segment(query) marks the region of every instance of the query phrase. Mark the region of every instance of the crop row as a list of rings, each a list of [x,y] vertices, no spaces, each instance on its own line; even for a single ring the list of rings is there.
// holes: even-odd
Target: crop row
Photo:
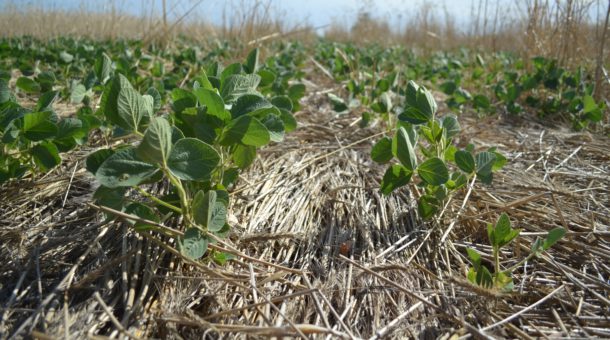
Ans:
[[[230,231],[226,216],[230,203],[229,191],[242,171],[250,166],[256,157],[258,149],[272,142],[278,143],[298,126],[293,113],[299,110],[305,87],[299,80],[304,76],[301,65],[306,58],[306,48],[299,44],[279,44],[275,55],[261,64],[258,48],[253,50],[242,61],[224,67],[220,60],[227,57],[227,46],[221,46],[204,55],[193,46],[175,53],[152,48],[146,52],[136,43],[89,44],[66,40],[42,46],[36,40],[23,39],[4,40],[0,43],[1,67],[9,71],[0,71],[0,183],[47,172],[60,164],[62,154],[87,143],[97,149],[87,157],[86,167],[100,185],[92,197],[109,217],[127,213],[129,223],[139,232],[151,231],[176,238],[182,255],[194,260],[207,256],[223,263],[228,255],[211,251],[207,245]],[[435,56],[425,63],[402,49],[365,49],[320,42],[316,47],[316,58],[330,69],[331,76],[346,86],[347,100],[331,94],[329,100],[337,112],[361,105],[367,109],[361,119],[363,127],[375,118],[382,121],[388,133],[372,147],[371,156],[376,163],[389,164],[380,184],[381,193],[386,194],[410,184],[417,185],[418,214],[424,219],[432,218],[458,190],[473,187],[476,180],[488,185],[508,160],[495,148],[477,152],[471,143],[460,150],[454,141],[461,131],[457,115],[441,114],[431,91],[410,79],[422,79],[446,92],[448,108],[459,111],[468,106],[486,114],[501,107],[512,113],[521,113],[521,97],[527,95],[524,103],[551,115],[553,111],[535,99],[560,92],[559,106],[569,99],[573,123],[579,128],[601,121],[604,107],[594,102],[581,70],[572,73],[544,60],[534,60],[534,71],[508,72],[514,60],[497,56],[487,65],[479,55],[472,64],[445,56]],[[480,256],[474,251],[468,253],[474,265],[468,277],[474,284],[508,290],[512,287],[511,270],[501,270],[497,264],[493,273],[480,265]],[[496,224],[488,227],[488,235],[495,254],[519,234],[504,215]],[[563,228],[550,233],[546,240],[535,243],[531,256],[537,256],[563,236]],[[56,101],[67,101],[80,107],[76,114],[62,115],[54,111]],[[169,193],[161,195],[149,189],[169,185]],[[13,69],[20,71],[13,89],[11,82]],[[493,88],[496,98],[493,102],[484,93]],[[462,86],[478,90],[479,94],[472,96]],[[33,98],[37,100],[31,105],[19,104]],[[466,79],[464,70],[470,70],[471,76]],[[169,220],[178,228],[167,227]],[[117,145],[108,140],[123,141]]]

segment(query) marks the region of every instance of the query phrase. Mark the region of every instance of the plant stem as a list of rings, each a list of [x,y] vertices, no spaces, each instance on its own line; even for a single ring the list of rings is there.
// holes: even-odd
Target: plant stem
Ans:
[[[160,199],[149,193],[143,189],[139,188],[141,187],[134,186],[133,188],[139,192],[139,193],[155,202],[156,203],[172,210],[179,213],[183,213],[181,209],[175,206]]]
[[[536,253],[534,252],[532,253],[530,253],[527,257],[516,264],[508,269],[507,272],[511,273],[526,262],[536,256]]]
[[[494,272],[494,277],[495,279],[500,271],[499,251],[499,250],[500,249],[494,246],[493,249],[493,254],[495,262],[494,267],[495,265]]]
[[[186,192],[180,180],[173,175],[164,164],[163,171],[170,181],[170,182],[176,189],[178,193],[180,199],[181,205],[181,210],[183,217],[185,220],[187,225],[189,226],[193,224],[190,216],[188,200],[187,197]]]

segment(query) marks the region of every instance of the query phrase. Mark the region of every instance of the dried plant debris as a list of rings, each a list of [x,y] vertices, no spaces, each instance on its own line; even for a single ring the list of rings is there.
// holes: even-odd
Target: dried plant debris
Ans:
[[[0,190],[0,338],[214,338],[287,337],[316,338],[403,338],[502,337],[513,338],[562,337],[610,337],[608,323],[610,259],[609,140],[596,120],[603,107],[579,92],[573,97],[580,103],[566,119],[586,132],[545,125],[529,116],[509,113],[530,104],[524,94],[511,98],[510,86],[527,79],[505,79],[498,96],[467,96],[466,86],[425,80],[427,91],[410,85],[404,74],[361,62],[362,73],[352,68],[367,56],[400,56],[399,50],[353,50],[321,43],[315,53],[298,44],[262,48],[236,64],[152,49],[155,59],[138,52],[127,55],[111,43],[106,54],[66,51],[72,55],[48,59],[53,70],[94,71],[89,78],[65,88],[48,75],[30,73],[25,63],[19,76],[33,81],[0,78],[0,102],[17,116],[1,130],[18,139],[8,141],[15,165]],[[460,132],[442,140],[423,136],[416,150],[400,114],[415,125],[420,112],[460,110]],[[467,173],[468,183],[437,200],[433,214],[422,214],[420,198],[431,194],[426,186],[443,187],[439,175],[416,170],[428,159],[442,159],[448,171]],[[385,166],[376,163],[388,154],[417,175],[409,182],[383,194]],[[493,171],[478,171],[485,152],[507,158],[503,168],[493,172],[493,182],[472,180]],[[424,135],[438,125],[456,131],[429,116],[416,133]],[[428,74],[440,60],[421,61],[417,74]],[[449,77],[478,66],[449,64]],[[426,154],[455,147],[454,159]],[[177,66],[174,72],[165,72],[166,65],[186,65],[202,72],[192,72]],[[193,117],[215,124],[195,127]],[[415,89],[416,96],[406,101],[408,85]],[[393,138],[407,149],[392,150]],[[267,60],[257,53],[277,51]],[[547,63],[540,77],[551,77]],[[128,167],[118,172],[111,161]],[[174,88],[159,88],[161,83],[179,85]],[[85,141],[80,128],[90,130]],[[362,72],[372,71],[374,82]],[[177,149],[187,156],[171,156]]]

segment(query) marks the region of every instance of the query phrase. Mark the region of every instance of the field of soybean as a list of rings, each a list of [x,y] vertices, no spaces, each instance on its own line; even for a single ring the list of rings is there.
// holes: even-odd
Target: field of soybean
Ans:
[[[423,30],[424,43],[397,34],[362,8],[350,29],[330,28],[324,36],[311,27],[288,30],[271,25],[262,14],[249,17],[251,27],[204,38],[187,35],[181,16],[173,23],[163,15],[159,31],[143,31],[140,38],[113,31],[107,37],[44,34],[18,30],[0,35],[0,338],[13,339],[240,339],[281,338],[331,339],[610,338],[610,133],[607,34],[610,3],[591,1],[587,8],[601,7],[601,22],[581,22],[600,33],[600,40],[546,50],[494,46],[503,38],[500,29],[463,36],[455,47],[431,26]],[[546,10],[579,10],[584,4],[560,1]],[[530,20],[544,1],[524,1]],[[253,1],[255,12],[273,1]],[[525,25],[530,38],[542,27]],[[366,38],[388,33],[387,40]],[[1,17],[7,17],[12,7],[5,6]]]

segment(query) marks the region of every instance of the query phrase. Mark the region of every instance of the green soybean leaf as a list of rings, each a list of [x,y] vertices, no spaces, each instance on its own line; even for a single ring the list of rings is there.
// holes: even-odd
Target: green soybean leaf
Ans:
[[[389,91],[390,89],[390,81],[387,79],[381,79],[377,82],[376,86],[379,91],[384,92]]]
[[[285,132],[289,132],[294,131],[297,127],[297,122],[295,118],[291,112],[287,110],[280,108],[280,118],[284,124]]]
[[[185,138],[185,136],[183,132],[177,127],[176,126],[172,126],[171,131],[171,141],[172,145],[174,144],[179,140]]]
[[[0,104],[4,103],[9,101],[11,97],[11,93],[6,80],[2,79],[0,79]]]
[[[187,122],[191,127],[195,137],[209,144],[214,144],[219,133],[224,123],[216,117],[208,114],[202,114],[200,111],[196,116],[196,121],[192,122],[192,115]],[[182,117],[186,119],[186,115]],[[193,136],[192,133],[189,137]]]
[[[495,277],[494,279],[495,283],[495,287],[496,287],[505,292],[510,292],[514,289],[514,284],[512,278],[509,273],[505,272],[498,272]]]
[[[424,195],[419,198],[418,203],[418,211],[420,216],[424,219],[428,219],[433,216],[438,211],[438,207],[440,203],[436,197],[431,195]]]
[[[123,209],[123,205],[125,201],[125,195],[128,189],[127,187],[117,188],[109,188],[104,186],[100,186],[93,195],[93,197],[97,205],[108,207],[120,211]]]
[[[457,86],[455,82],[451,81],[448,81],[442,84],[441,84],[439,88],[446,94],[448,95],[452,95],[455,91],[457,88]]]
[[[467,180],[467,178],[463,173],[456,171],[450,175],[450,179],[445,184],[448,190],[456,190],[462,187],[466,184]]]
[[[371,158],[376,162],[382,164],[389,162],[393,158],[392,149],[392,140],[388,137],[384,137],[378,141],[373,147],[371,151]]]
[[[198,83],[199,87],[210,90],[214,90],[214,86],[211,83],[209,79],[205,70],[201,70],[201,71],[200,75],[194,78],[194,81]],[[196,86],[192,87],[195,88],[195,87]]]
[[[153,98],[153,109],[151,113],[151,114],[157,111],[161,108],[162,103],[162,99],[161,95],[158,90],[154,87],[150,87],[146,92],[146,94]]]
[[[6,133],[9,128],[22,128],[22,121],[19,120],[25,115],[31,112],[31,111],[16,104],[18,103],[8,102],[4,108],[0,108],[0,132],[4,132]]]
[[[183,237],[178,240],[178,248],[182,255],[193,260],[201,259],[207,250],[208,246],[208,239],[201,233],[199,229],[195,228],[188,228],[185,232]]]
[[[471,267],[470,267],[468,271],[467,276],[468,281],[476,285],[478,284],[476,281],[477,272],[476,272],[475,268]]]
[[[256,93],[256,88],[260,81],[260,77],[255,74],[248,74],[246,75],[236,74],[228,77],[223,81],[221,86],[220,93],[222,97],[225,102],[230,104],[234,102],[238,98],[245,94],[252,93]]]
[[[216,168],[221,158],[213,147],[195,138],[185,138],[180,140],[174,145],[167,161],[167,165],[172,174],[181,179],[186,180],[202,181],[210,178],[212,171]]]
[[[430,121],[429,123],[424,126],[420,126],[420,130],[422,134],[429,143],[433,144],[439,141],[440,141],[440,137],[442,137],[442,130],[438,124],[436,122]]]
[[[386,171],[383,177],[381,184],[381,190],[384,195],[389,195],[393,191],[398,188],[404,186],[408,184],[410,180],[413,172],[403,166],[395,164],[390,166]]]
[[[35,111],[47,111],[51,109],[52,105],[57,98],[59,93],[59,91],[47,91],[41,95],[36,105]]]
[[[221,202],[222,203],[226,206],[228,206],[230,201],[229,194],[225,189],[225,187],[221,184],[217,184],[217,185],[213,187],[217,195],[216,198],[217,202]]]
[[[422,124],[427,122],[431,117],[430,117],[421,111],[416,107],[408,107],[398,116],[399,120],[407,122],[413,124]]]
[[[216,252],[214,253],[214,257],[213,259],[218,265],[223,266],[229,261],[235,259],[235,255],[230,254],[228,253],[220,252]]]
[[[401,127],[397,131],[393,143],[396,143],[395,155],[399,160],[403,166],[412,171],[417,167],[417,159],[414,148],[411,142],[411,139],[406,129]]]
[[[165,164],[171,151],[172,145],[172,128],[167,120],[161,117],[157,117],[152,119],[146,131],[142,140],[136,149],[136,155],[143,161],[153,164]]]
[[[132,88],[132,86],[125,76],[119,74],[106,83],[106,85],[100,103],[100,110],[110,122],[123,128],[128,129],[129,127],[125,121],[118,115],[118,99],[120,91],[125,88]]]
[[[95,174],[101,165],[104,161],[115,153],[112,149],[101,149],[92,153],[87,157],[86,162],[86,168],[90,173]]]
[[[268,70],[262,69],[257,72],[261,79],[259,86],[264,87],[273,84],[276,78],[276,75],[272,72]]]
[[[71,92],[70,99],[73,104],[78,104],[82,102],[85,97],[87,93],[87,89],[84,85],[79,83],[73,87]]]
[[[471,248],[467,248],[467,253],[469,257],[473,264],[473,266],[477,271],[481,264],[481,255],[475,250]]]
[[[431,93],[427,89],[420,87],[417,93],[417,106],[418,110],[426,116],[430,121],[435,114],[437,110],[437,105]]]
[[[23,115],[23,120],[22,131],[25,137],[32,141],[38,141],[53,137],[57,134],[57,128],[56,124],[52,120],[52,112],[34,112]]]
[[[221,82],[223,82],[230,76],[234,75],[238,75],[242,72],[243,68],[242,64],[240,63],[234,63],[228,66],[221,72],[220,77]]]
[[[61,163],[61,159],[57,147],[52,142],[46,141],[38,144],[33,147],[30,152],[37,166],[44,172],[48,171]]]
[[[128,205],[125,210],[125,213],[136,216],[144,220],[159,223],[159,218],[153,209],[148,206],[141,203],[134,202]],[[146,223],[145,222],[128,219],[127,221],[132,225],[136,231],[146,231],[156,226],[154,224]]]
[[[328,93],[327,95],[331,103],[331,105],[334,111],[340,113],[345,111],[349,108],[348,107],[344,100],[341,98],[331,93]]]
[[[288,89],[288,95],[291,99],[293,103],[294,107],[295,105],[295,108],[301,98],[305,95],[306,88],[304,84],[299,83],[291,85]]]
[[[3,80],[8,82],[11,78],[11,72],[8,71],[3,69],[0,69],[0,80]]]
[[[88,124],[77,118],[64,118],[57,123],[58,130],[57,134],[55,138],[55,142],[58,146],[61,152],[65,152],[77,145],[81,145],[85,143],[87,139],[88,135]]]
[[[489,176],[492,172],[493,166],[496,160],[495,154],[488,152],[482,152],[477,154],[475,159],[477,175],[482,176]]]
[[[477,273],[477,283],[481,286],[486,287],[484,288],[489,288],[493,287],[493,277],[489,271],[486,266],[481,266],[479,271]]]
[[[454,115],[450,115],[444,117],[441,122],[441,125],[444,131],[447,138],[452,138],[457,135],[459,135],[461,128],[457,119]]]
[[[235,148],[235,150],[233,153],[232,158],[235,165],[241,169],[245,169],[251,165],[255,159],[256,155],[256,147],[238,144]]]
[[[199,88],[193,92],[200,104],[207,106],[207,113],[215,116],[220,118],[224,121],[231,119],[225,113],[225,106],[224,102],[222,98],[216,91],[208,89],[203,88]]]
[[[406,102],[408,106],[416,107],[417,105],[417,95],[419,91],[420,87],[415,82],[411,81],[409,81],[407,85],[406,95],[405,96]]]
[[[271,104],[275,106],[280,109],[283,109],[289,112],[291,112],[293,108],[292,100],[287,96],[276,96],[271,99]]]
[[[542,245],[542,250],[547,250],[552,246],[560,239],[565,235],[566,231],[564,228],[559,227],[550,231],[547,236]]]
[[[109,188],[126,187],[137,185],[154,175],[157,170],[156,167],[139,159],[137,156],[134,148],[129,148],[118,151],[109,157],[100,165],[95,174],[97,180],[103,185]]]
[[[193,93],[184,89],[178,88],[172,89],[171,95],[172,107],[175,113],[180,114],[185,110],[189,108],[193,108],[196,106],[197,98]]]
[[[12,123],[10,123],[5,130],[1,140],[0,141],[3,143],[8,144],[12,143],[17,140],[18,136],[19,138],[20,130]]]
[[[392,107],[392,102],[390,97],[388,93],[387,92],[383,92],[379,97],[378,101],[374,103],[371,107],[375,112],[380,113],[387,113],[391,111]]]
[[[455,162],[460,169],[461,170],[469,174],[474,172],[476,168],[475,161],[475,160],[471,153],[467,151],[463,150],[458,150],[460,151],[456,151],[454,156]]]
[[[65,139],[71,137],[75,139],[80,139],[86,136],[87,132],[84,128],[87,127],[83,123],[83,121],[77,118],[64,118],[57,123],[57,134],[56,139]]]
[[[417,167],[417,172],[420,177],[428,184],[436,186],[439,186],[447,182],[449,175],[448,170],[445,164],[441,159],[435,157],[426,160]]]
[[[367,111],[362,113],[359,125],[360,128],[364,128],[368,126],[372,120],[372,116],[370,112]]]
[[[489,223],[487,225],[487,230],[488,238],[490,243],[493,247],[497,248],[498,246],[497,238],[495,236],[495,227],[493,224]]]
[[[285,129],[284,124],[281,118],[274,114],[269,114],[260,121],[265,126],[269,133],[270,140],[274,142],[279,142],[283,141],[285,133]]]
[[[512,229],[509,234],[509,235],[506,236],[502,244],[502,246],[508,244],[520,234],[521,229]]]
[[[542,248],[543,240],[537,237],[533,243],[532,244],[531,248],[531,252],[536,254],[537,256],[541,254],[542,250]]]
[[[490,100],[487,96],[478,94],[480,95],[475,95],[473,98],[474,107],[480,109],[488,110],[491,106]]]
[[[259,48],[254,48],[248,55],[244,67],[245,72],[250,74],[255,73],[258,69]]]
[[[263,97],[257,94],[245,94],[237,99],[233,105],[231,109],[231,114],[233,118],[237,118],[243,115],[250,114],[254,115],[262,110],[273,108],[273,105]]]
[[[584,95],[586,96],[583,96],[583,112],[587,113],[596,110],[598,107],[596,103],[595,104],[595,100],[592,96],[588,95]]]
[[[211,76],[212,77],[219,77],[223,67],[218,61],[215,61],[208,65],[208,66],[205,71],[207,75]]]
[[[153,115],[154,113],[155,100],[154,99],[151,95],[145,94],[140,97],[142,100],[143,105],[142,106],[142,110],[143,112],[142,117],[142,121],[143,123],[147,123]]]
[[[149,114],[149,104],[151,110],[153,103],[148,103],[135,89],[128,87],[120,89],[117,102],[117,111],[119,116],[128,125],[123,127],[135,131],[137,131],[143,117]]]
[[[495,226],[494,235],[494,243],[498,248],[506,244],[505,241],[510,235],[512,229],[509,217],[506,213],[502,213],[498,219]]]
[[[259,147],[263,146],[269,143],[270,139],[270,134],[266,127],[260,121],[253,117],[248,115],[245,115],[231,121],[227,126],[224,134],[220,142],[223,145],[229,145],[239,143],[252,146]]]
[[[29,94],[39,93],[41,91],[41,87],[37,82],[30,78],[25,77],[21,77],[17,79],[16,83],[16,87]]]
[[[603,113],[601,109],[595,102],[594,98],[588,94],[583,97],[583,109],[584,117],[589,120],[593,122],[600,122],[603,118]]]
[[[110,58],[106,53],[102,53],[97,59],[94,65],[94,71],[96,76],[103,85],[108,79],[112,70],[112,62]]]
[[[40,85],[41,91],[42,92],[46,92],[51,91],[57,79],[56,78],[53,72],[47,71],[38,74],[36,78],[36,82]]]
[[[193,199],[192,205],[193,217],[195,222],[213,232],[222,229],[226,222],[226,207],[225,203],[217,199],[217,191],[211,190],[206,192],[200,191],[197,193]]]
[[[507,162],[507,158],[499,152],[493,151],[494,154],[496,158],[494,163],[492,167],[492,171],[498,171],[502,169]]]
[[[59,56],[62,61],[66,63],[70,63],[73,61],[74,57],[73,55],[65,51],[61,51],[63,52],[60,52]]]
[[[233,184],[235,183],[239,176],[239,168],[233,167],[226,170],[225,171],[223,175],[222,181],[222,185],[226,187],[228,187]],[[249,148],[254,148],[252,147],[246,147]]]

